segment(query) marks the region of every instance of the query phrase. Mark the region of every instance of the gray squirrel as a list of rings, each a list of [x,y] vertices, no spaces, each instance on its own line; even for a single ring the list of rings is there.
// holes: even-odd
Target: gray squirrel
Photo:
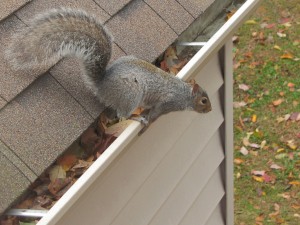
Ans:
[[[63,58],[70,56],[74,56],[80,59],[84,68],[83,78],[88,88],[92,90],[101,104],[116,114],[117,117],[122,117],[129,118],[133,112],[137,107],[141,107],[145,109],[142,113],[139,121],[145,126],[140,133],[140,134],[153,122],[160,116],[173,111],[192,110],[201,113],[206,113],[211,111],[211,104],[207,94],[198,84],[193,84],[187,83],[171,75],[151,64],[143,60],[130,56],[122,56],[107,67],[112,51],[112,37],[98,19],[80,10],[62,8],[52,10],[36,17],[29,26],[17,34],[7,52],[7,56],[15,68],[20,69],[38,67],[41,65],[53,65]]]

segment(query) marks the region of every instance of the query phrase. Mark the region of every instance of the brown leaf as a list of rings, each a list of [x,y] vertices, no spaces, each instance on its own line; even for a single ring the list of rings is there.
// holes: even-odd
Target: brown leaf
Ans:
[[[278,106],[284,101],[281,97],[280,99],[278,99],[272,102],[274,106]]]
[[[239,158],[235,158],[234,161],[235,164],[239,164],[238,165],[243,163],[244,161],[244,160]]]
[[[295,121],[299,121],[300,119],[300,112],[295,112],[291,114],[289,118],[290,120]]]
[[[239,84],[239,89],[240,89],[244,91],[248,91],[250,88],[248,85],[244,84]]]
[[[61,166],[65,171],[67,171],[73,166],[74,166],[77,161],[77,157],[75,155],[71,154],[66,154],[64,155],[63,155],[57,159],[57,164]]]
[[[285,53],[279,57],[282,59],[293,59],[294,57],[294,55],[290,53],[286,52],[288,53]]]
[[[72,178],[70,177],[66,178],[58,178],[51,182],[48,187],[50,193],[54,196],[56,196],[57,193],[69,184],[72,180]]]

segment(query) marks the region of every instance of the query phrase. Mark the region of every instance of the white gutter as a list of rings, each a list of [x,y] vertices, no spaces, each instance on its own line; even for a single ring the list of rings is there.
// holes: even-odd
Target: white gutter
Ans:
[[[129,126],[91,166],[77,181],[48,212],[38,223],[38,225],[43,225],[45,224],[52,225],[56,224],[71,207],[85,192],[102,173],[107,167],[122,151],[133,139],[137,137],[137,134],[141,128],[140,123],[133,121]],[[182,79],[185,80],[189,79],[193,72],[203,67],[211,55],[220,49],[221,47],[234,31],[256,7],[261,0],[248,0],[237,11],[213,36],[185,66],[177,76]]]

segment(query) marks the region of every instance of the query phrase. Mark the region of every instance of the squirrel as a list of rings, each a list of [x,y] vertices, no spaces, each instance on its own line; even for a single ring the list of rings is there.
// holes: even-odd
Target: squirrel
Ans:
[[[113,39],[112,36],[97,18],[81,10],[64,8],[59,9],[54,9],[40,15],[33,19],[30,25],[16,35],[6,54],[8,58],[16,69],[21,69],[38,67],[42,65],[53,65],[63,58],[70,56],[75,56],[81,60],[84,71],[83,78],[87,87],[93,91],[100,103],[106,107],[110,112],[114,112],[118,118],[122,117],[129,118],[136,108],[141,107],[144,109],[138,120],[145,126],[139,133],[143,133],[151,123],[155,121],[159,116],[174,111],[193,110],[199,113],[206,113],[211,111],[211,104],[208,96],[204,89],[195,83],[191,84],[183,81],[158,68],[150,63],[132,56],[124,56],[114,61],[111,65],[107,66],[111,56]]]

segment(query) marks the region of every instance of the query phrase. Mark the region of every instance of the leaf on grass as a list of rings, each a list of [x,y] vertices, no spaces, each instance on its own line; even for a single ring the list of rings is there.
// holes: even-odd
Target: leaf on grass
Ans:
[[[300,181],[290,181],[289,184],[292,185],[296,186],[300,186]]]
[[[261,183],[265,181],[264,180],[263,177],[259,176],[257,176],[253,175],[252,178],[256,181]]]
[[[253,114],[251,120],[254,124],[257,120],[257,115],[255,114]]]
[[[288,157],[287,153],[281,153],[274,156],[276,157],[274,158],[278,159],[282,159]]]
[[[243,145],[240,150],[241,154],[246,155],[248,155],[249,152]]]
[[[281,98],[279,99],[278,99],[272,102],[273,105],[275,106],[279,106],[284,100]]]
[[[287,146],[292,150],[296,150],[297,149],[297,145],[296,145],[294,140],[290,140],[288,141],[287,142]]]
[[[254,20],[252,19],[250,20],[245,21],[245,24],[252,25],[254,25],[258,23]]]
[[[299,121],[300,119],[300,112],[295,112],[291,114],[289,118],[290,120],[295,121]]]
[[[295,209],[300,209],[300,204],[292,204],[291,207]]]
[[[56,165],[50,169],[49,173],[49,177],[51,181],[52,182],[53,182],[57,179],[65,179],[66,177],[66,172],[63,168],[63,167],[59,165]]]
[[[274,47],[273,48],[280,51],[282,50],[281,47],[277,46],[279,45],[274,45]]]
[[[274,163],[272,164],[271,164],[270,168],[273,169],[277,170],[282,169],[282,167]]]
[[[253,148],[260,149],[261,147],[261,145],[254,143],[250,143],[249,146]]]
[[[288,53],[285,53],[279,57],[282,59],[293,59],[294,57],[294,55],[290,53],[286,52]]]
[[[263,140],[260,145],[260,149],[263,149],[265,146],[267,142],[266,140]]]
[[[249,146],[250,145],[249,138],[245,137],[243,139],[243,145],[245,146]]]
[[[264,220],[264,214],[260,214],[259,216],[255,218],[256,223],[257,222],[263,222]],[[261,224],[262,224],[263,223],[261,223]]]
[[[285,38],[286,36],[286,34],[285,33],[277,32],[277,36],[281,38]]]
[[[244,84],[239,84],[239,89],[240,89],[244,91],[248,91],[250,88],[248,85]]]
[[[235,158],[234,161],[235,164],[239,164],[238,165],[243,163],[244,161],[244,160],[239,158]]]
[[[292,197],[291,196],[287,191],[286,193],[278,194],[279,197],[282,197],[288,200]]]
[[[243,107],[247,105],[247,103],[243,101],[239,102],[233,102],[233,107],[235,108],[239,108]]]
[[[256,176],[261,176],[265,175],[266,172],[263,170],[252,170],[251,173],[252,174]]]

